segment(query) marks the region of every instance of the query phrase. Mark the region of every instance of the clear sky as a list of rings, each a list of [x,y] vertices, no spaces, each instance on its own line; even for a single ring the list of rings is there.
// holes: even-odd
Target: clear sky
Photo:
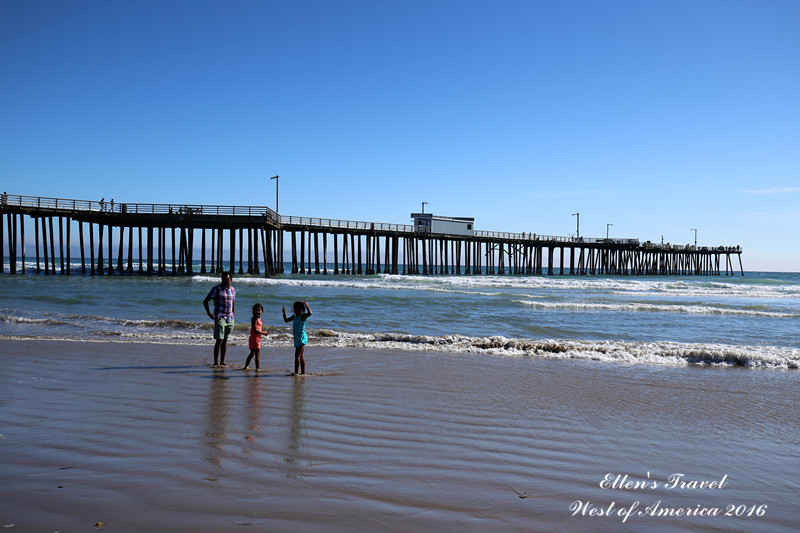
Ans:
[[[581,236],[633,238],[683,244],[709,245],[742,245],[745,270],[800,270],[800,0],[518,1],[429,0],[217,1],[0,0],[0,188],[14,194],[128,202],[275,206],[275,182],[267,178],[280,174],[280,214],[405,224],[426,200],[426,213],[474,217],[476,229],[567,236],[575,233],[579,212]]]

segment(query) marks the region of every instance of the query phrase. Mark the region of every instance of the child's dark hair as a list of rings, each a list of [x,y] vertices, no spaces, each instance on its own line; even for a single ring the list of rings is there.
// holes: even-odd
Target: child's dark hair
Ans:
[[[259,303],[257,303],[253,305],[252,310],[254,315],[257,309],[262,311],[263,314],[263,306]]]
[[[296,314],[302,314],[305,310],[305,303],[300,301],[296,301],[293,305],[293,309],[295,313]]]

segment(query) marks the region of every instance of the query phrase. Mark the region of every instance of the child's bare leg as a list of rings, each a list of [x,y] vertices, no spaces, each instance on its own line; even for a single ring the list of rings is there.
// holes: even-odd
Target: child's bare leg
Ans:
[[[304,349],[305,345],[301,345],[295,349],[295,374],[305,374]]]
[[[251,350],[248,356],[244,365],[244,369],[246,369],[248,368],[250,363],[253,358],[254,354],[254,350]],[[258,365],[258,361],[256,364]]]
[[[255,349],[257,350],[253,350],[255,358],[255,366],[256,370],[260,370],[260,349]]]

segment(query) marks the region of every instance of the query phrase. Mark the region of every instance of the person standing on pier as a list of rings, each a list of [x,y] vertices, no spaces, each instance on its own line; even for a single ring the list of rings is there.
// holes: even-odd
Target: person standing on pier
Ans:
[[[221,283],[210,290],[203,303],[208,316],[214,320],[214,337],[215,341],[214,352],[214,367],[225,366],[225,358],[228,338],[234,328],[235,300],[236,291],[232,284],[232,276],[230,272],[223,272],[221,276]],[[209,303],[214,300],[214,309],[213,314],[209,309]]]

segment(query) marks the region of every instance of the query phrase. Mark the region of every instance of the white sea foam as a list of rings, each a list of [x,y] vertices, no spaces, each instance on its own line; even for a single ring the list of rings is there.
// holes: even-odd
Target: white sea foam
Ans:
[[[665,341],[651,342],[615,340],[602,341],[551,339],[516,339],[499,336],[485,337],[471,337],[459,335],[434,336],[392,333],[356,333],[321,329],[309,331],[309,347],[348,348],[401,351],[424,351],[446,353],[476,353],[491,356],[518,357],[538,357],[556,359],[576,359],[625,364],[737,366],[755,368],[800,369],[800,349],[772,346],[752,346],[669,342]],[[163,332],[127,330],[114,332],[105,331],[96,339],[81,338],[82,341],[125,342],[146,342],[164,344],[184,344],[205,345],[209,343],[208,333],[190,330]],[[282,329],[270,329],[270,336],[262,338],[262,347],[292,347],[292,332]],[[44,339],[80,340],[71,336],[56,337],[15,335],[2,335],[0,338],[24,340]],[[230,338],[229,347],[247,346],[247,334],[238,331]]]
[[[800,314],[789,312],[767,311],[761,310],[702,305],[693,305],[662,303],[658,304],[650,303],[612,303],[570,302],[553,302],[516,300],[517,303],[541,309],[558,310],[615,311],[638,312],[662,312],[713,315],[735,315],[777,318],[798,318]]]

